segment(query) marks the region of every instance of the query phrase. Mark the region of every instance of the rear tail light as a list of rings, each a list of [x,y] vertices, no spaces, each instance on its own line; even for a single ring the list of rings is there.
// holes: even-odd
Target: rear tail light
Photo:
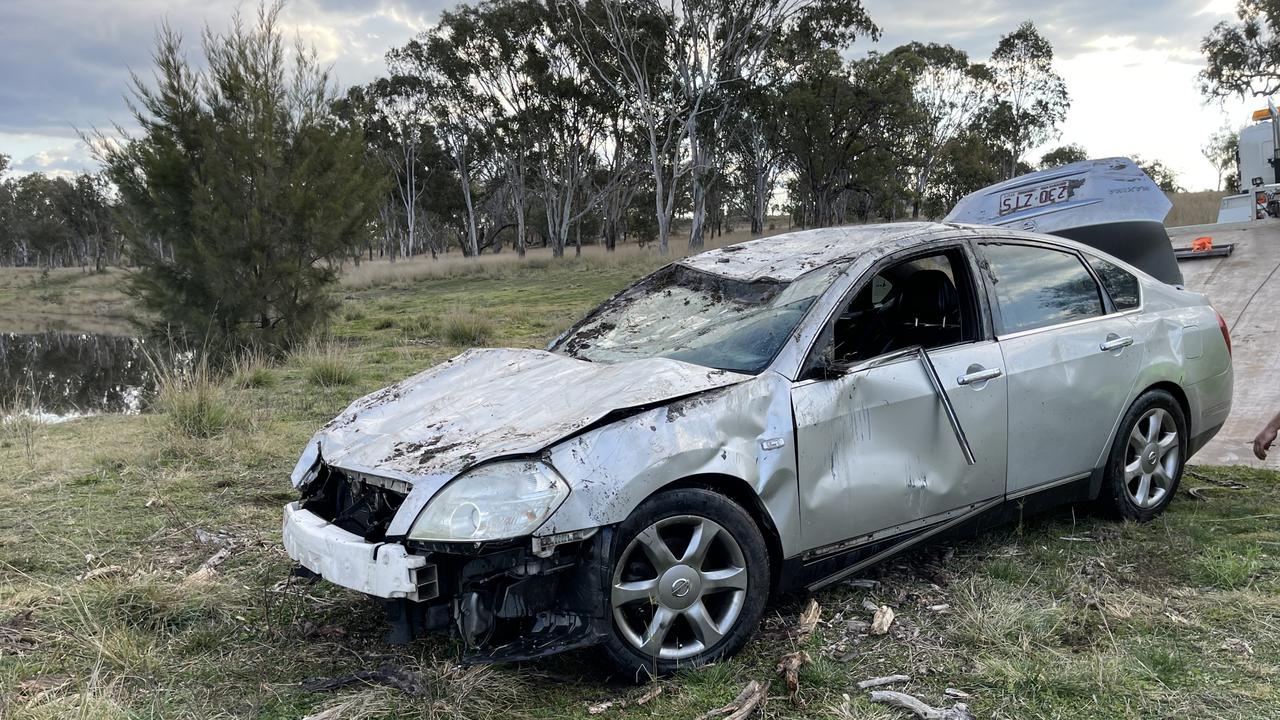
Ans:
[[[1229,329],[1224,317],[1220,313],[1215,310],[1215,314],[1217,315],[1218,323],[1230,358],[1232,354],[1232,348]]]

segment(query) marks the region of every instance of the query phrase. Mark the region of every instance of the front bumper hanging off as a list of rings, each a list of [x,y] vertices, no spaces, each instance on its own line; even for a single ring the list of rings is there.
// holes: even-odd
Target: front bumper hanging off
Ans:
[[[433,599],[439,593],[435,567],[423,556],[409,554],[403,545],[389,542],[369,543],[358,535],[342,529],[310,511],[301,508],[301,503],[293,502],[284,507],[283,542],[289,556],[304,567],[332,583],[378,597],[416,601]]]
[[[388,640],[403,643],[430,632],[459,635],[467,649],[463,659],[472,662],[509,661],[534,658],[597,643],[608,629],[607,588],[607,559],[613,531],[606,528],[585,539],[556,546],[549,552],[534,553],[528,538],[518,541],[472,545],[386,541],[372,542],[339,527],[294,502],[284,508],[283,541],[289,557],[327,581],[387,600],[387,615],[392,624]]]

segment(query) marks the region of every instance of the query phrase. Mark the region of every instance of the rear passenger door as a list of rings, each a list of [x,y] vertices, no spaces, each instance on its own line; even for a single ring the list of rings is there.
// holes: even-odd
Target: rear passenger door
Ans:
[[[1079,478],[1093,471],[1125,406],[1141,364],[1141,347],[1134,347],[1134,327],[1130,317],[1117,311],[1080,255],[1068,248],[1031,242],[1003,241],[980,244],[983,273],[990,295],[998,341],[1003,357],[1008,387],[1008,495],[1015,496]]]

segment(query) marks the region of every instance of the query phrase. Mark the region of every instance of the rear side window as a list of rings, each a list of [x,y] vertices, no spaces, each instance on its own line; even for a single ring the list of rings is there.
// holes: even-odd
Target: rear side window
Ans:
[[[999,331],[1004,334],[1039,328],[1102,315],[1104,311],[1098,285],[1078,258],[1073,254],[1035,246],[1019,245],[985,245],[983,249],[988,265],[999,308]]]
[[[1092,268],[1100,279],[1104,288],[1110,296],[1117,310],[1124,310],[1136,308],[1140,305],[1139,284],[1137,277],[1116,265],[1100,258],[1090,255],[1086,255]]]

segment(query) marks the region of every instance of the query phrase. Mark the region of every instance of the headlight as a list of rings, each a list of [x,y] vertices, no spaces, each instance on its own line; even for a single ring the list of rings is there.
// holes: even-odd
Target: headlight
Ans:
[[[544,463],[532,461],[498,462],[481,466],[464,474],[451,482],[430,501],[415,521],[408,535],[410,539],[432,541],[485,541],[511,538],[531,534],[555,511],[569,494],[569,488],[553,469]]]

